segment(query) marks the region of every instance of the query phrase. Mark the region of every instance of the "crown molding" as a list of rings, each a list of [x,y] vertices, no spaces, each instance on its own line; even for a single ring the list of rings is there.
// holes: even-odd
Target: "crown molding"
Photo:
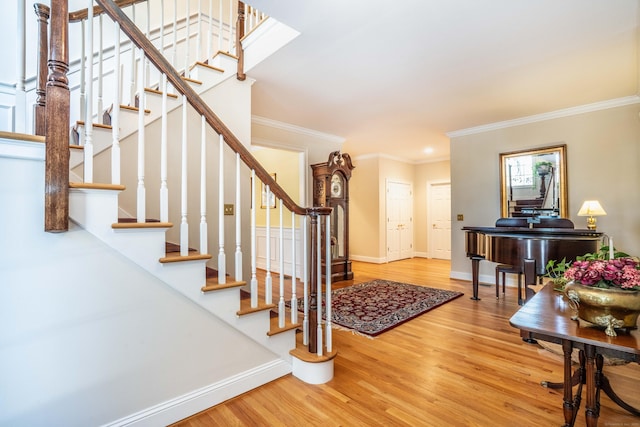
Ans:
[[[446,137],[453,138],[491,131],[558,118],[565,117],[613,108],[640,103],[640,96],[636,95],[630,96],[573,107],[530,116],[464,129],[446,133]]]
[[[443,161],[448,161],[451,159],[448,157],[443,157],[433,158],[418,160],[410,160],[400,157],[390,155],[382,153],[373,153],[367,154],[357,155],[351,158],[354,160],[358,160],[375,159],[382,158],[386,159],[400,162],[413,165],[416,165],[432,163]]]
[[[252,124],[257,124],[289,132],[325,140],[332,143],[336,143],[341,144],[345,142],[345,138],[330,134],[321,132],[306,128],[282,122],[255,115],[252,115],[251,120]]]

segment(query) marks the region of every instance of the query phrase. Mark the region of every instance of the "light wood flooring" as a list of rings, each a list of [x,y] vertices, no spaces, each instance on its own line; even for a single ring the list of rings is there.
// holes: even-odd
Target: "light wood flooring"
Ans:
[[[494,286],[480,286],[481,301],[471,301],[471,283],[449,279],[450,262],[417,258],[382,265],[353,262],[354,281],[334,283],[335,288],[379,278],[465,292],[465,295],[399,326],[372,339],[337,330],[333,332],[334,346],[338,351],[333,379],[324,385],[308,385],[289,375],[209,409],[177,424],[182,427],[225,426],[544,426],[559,426],[563,424],[562,391],[540,387],[541,380],[562,381],[562,359],[552,353],[522,341],[517,330],[509,325],[509,318],[518,308],[516,290],[508,287],[506,297],[496,300]],[[622,366],[606,366],[605,371],[615,391],[630,404],[640,408],[640,364],[629,364]],[[640,426],[640,418],[628,414],[603,394],[599,426]],[[584,425],[584,400],[575,426]]]

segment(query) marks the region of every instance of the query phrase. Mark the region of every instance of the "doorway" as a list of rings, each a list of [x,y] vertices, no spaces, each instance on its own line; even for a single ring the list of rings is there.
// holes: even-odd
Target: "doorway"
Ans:
[[[386,188],[386,203],[387,221],[386,230],[387,254],[387,262],[413,257],[413,225],[412,221],[413,211],[413,201],[412,188],[411,184],[393,181],[387,181]]]
[[[431,258],[451,260],[451,187],[450,182],[429,182],[427,185],[428,227],[428,237]]]

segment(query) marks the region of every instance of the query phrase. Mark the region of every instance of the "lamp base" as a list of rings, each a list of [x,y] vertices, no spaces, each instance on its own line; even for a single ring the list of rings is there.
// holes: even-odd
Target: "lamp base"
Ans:
[[[589,216],[587,219],[587,228],[590,230],[595,231],[596,229],[596,218],[592,216]]]

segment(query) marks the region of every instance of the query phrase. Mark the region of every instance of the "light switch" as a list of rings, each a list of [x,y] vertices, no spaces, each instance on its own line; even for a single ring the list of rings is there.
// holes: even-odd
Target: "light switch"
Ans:
[[[234,205],[232,204],[225,204],[224,207],[224,215],[234,215]]]
[[[457,214],[457,221],[463,221],[464,219],[464,218],[463,214]]]

